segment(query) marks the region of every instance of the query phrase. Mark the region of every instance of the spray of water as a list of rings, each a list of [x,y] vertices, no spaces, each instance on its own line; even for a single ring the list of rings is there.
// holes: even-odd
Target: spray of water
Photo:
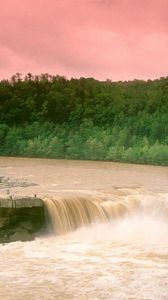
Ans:
[[[139,227],[141,232],[139,236],[143,233],[145,235],[149,238],[148,229],[152,226],[154,235],[160,236],[159,232],[156,234],[159,229],[158,222],[162,224],[167,224],[168,216],[168,202],[165,195],[160,195],[156,197],[152,194],[146,195],[140,193],[133,196],[127,195],[116,199],[113,195],[94,197],[88,196],[84,197],[62,198],[44,198],[44,202],[46,207],[48,218],[48,222],[53,232],[58,235],[67,233],[81,227],[85,227],[90,224],[101,223],[99,224],[108,223],[108,226],[113,223],[113,226],[120,226],[122,232],[124,232],[124,237],[127,237],[128,226],[130,223],[135,232],[135,237]]]
[[[48,236],[39,238],[32,242],[21,243],[17,242],[0,247],[3,258],[1,262],[1,273],[0,289],[3,300],[15,299],[36,300],[56,299],[65,300],[71,299],[76,300],[91,300],[95,299],[102,300],[124,300],[128,299],[145,300],[167,300],[168,290],[167,286],[168,270],[168,221],[167,214],[168,208],[166,195],[145,193],[126,194],[116,199],[114,195],[106,195],[94,198],[89,196],[76,198],[44,198],[52,233]],[[14,299],[13,295],[18,295]]]

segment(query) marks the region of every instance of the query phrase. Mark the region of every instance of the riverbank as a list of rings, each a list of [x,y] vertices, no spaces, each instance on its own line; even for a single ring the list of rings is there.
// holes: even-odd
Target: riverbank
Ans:
[[[167,138],[166,121],[164,124],[164,130],[161,130],[161,134],[156,135],[155,130],[152,126],[143,130],[144,124],[148,121],[149,117],[141,126],[137,124],[135,119],[121,121],[120,123],[113,126],[95,126],[91,120],[84,120],[79,126],[75,126],[72,124],[66,123],[62,125],[44,122],[44,123],[35,122],[29,125],[25,125],[21,127],[10,127],[4,124],[0,124],[0,156],[33,157],[39,158],[72,159],[102,161],[108,161],[139,164],[160,165],[168,166],[168,143]],[[157,122],[157,129],[159,125],[159,119]],[[139,122],[143,121],[139,117]]]

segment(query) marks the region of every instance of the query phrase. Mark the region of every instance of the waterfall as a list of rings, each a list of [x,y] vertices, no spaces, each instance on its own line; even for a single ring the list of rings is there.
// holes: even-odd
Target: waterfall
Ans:
[[[118,200],[114,200],[106,199],[103,197],[92,197],[86,196],[84,197],[62,198],[51,198],[47,197],[43,199],[46,208],[50,226],[52,230],[55,234],[64,234],[68,232],[72,231],[79,227],[87,225],[94,222],[105,222],[121,217],[126,214],[132,213],[132,212],[139,207],[139,203],[136,199],[132,197],[124,200],[125,201]]]

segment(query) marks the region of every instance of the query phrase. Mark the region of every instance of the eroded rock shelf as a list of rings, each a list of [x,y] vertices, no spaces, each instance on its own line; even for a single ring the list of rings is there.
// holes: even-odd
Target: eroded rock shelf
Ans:
[[[16,198],[9,197],[5,198],[0,198],[0,243],[4,243],[14,241],[19,241],[17,240],[24,241],[32,240],[39,234],[46,231],[47,227],[47,221],[45,207],[42,199],[34,197],[24,197]]]

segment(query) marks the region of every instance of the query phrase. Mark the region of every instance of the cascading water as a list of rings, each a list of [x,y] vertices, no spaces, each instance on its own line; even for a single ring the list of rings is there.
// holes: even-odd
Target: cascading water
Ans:
[[[125,214],[131,213],[139,207],[139,203],[136,199],[131,197],[120,200],[113,201],[104,197],[94,197],[84,196],[86,197],[62,198],[44,198],[43,200],[46,207],[48,217],[48,221],[49,225],[54,233],[59,234],[64,234],[82,226],[85,226],[94,222],[106,222],[122,216]]]
[[[44,203],[46,207],[51,233],[37,238],[33,241],[11,243],[0,246],[0,299],[5,300],[114,300],[168,300],[168,189],[167,185],[168,169],[160,167],[148,166],[138,166],[119,164],[91,162],[22,159],[10,158],[3,159],[3,168],[4,176],[13,177],[19,174],[39,184],[38,186],[24,187],[24,194],[53,195],[44,198]],[[14,187],[12,191],[21,194],[21,188]]]
[[[0,247],[0,252],[4,256],[0,261],[0,283],[1,299],[6,300],[51,300],[66,300],[70,299],[93,300],[124,300],[128,299],[145,300],[167,300],[168,290],[167,286],[168,270],[168,199],[166,194],[162,194],[134,191],[130,194],[125,191],[126,195],[115,198],[116,195],[92,196],[65,198],[44,198],[49,217],[49,222],[52,226],[53,233],[46,237],[38,238],[34,241],[25,243],[17,242]]]
[[[43,200],[47,211],[48,219],[48,223],[50,227],[51,231],[58,235],[67,233],[72,231],[82,226],[97,222],[101,223],[106,222],[113,221],[118,218],[125,216],[136,214],[158,214],[163,217],[168,217],[168,204],[165,199],[160,196],[154,202],[154,195],[148,195],[148,197],[142,194],[134,195],[135,196],[130,195],[119,197],[116,200],[114,195],[108,196],[91,197],[91,196],[67,198],[53,198],[45,197]]]

